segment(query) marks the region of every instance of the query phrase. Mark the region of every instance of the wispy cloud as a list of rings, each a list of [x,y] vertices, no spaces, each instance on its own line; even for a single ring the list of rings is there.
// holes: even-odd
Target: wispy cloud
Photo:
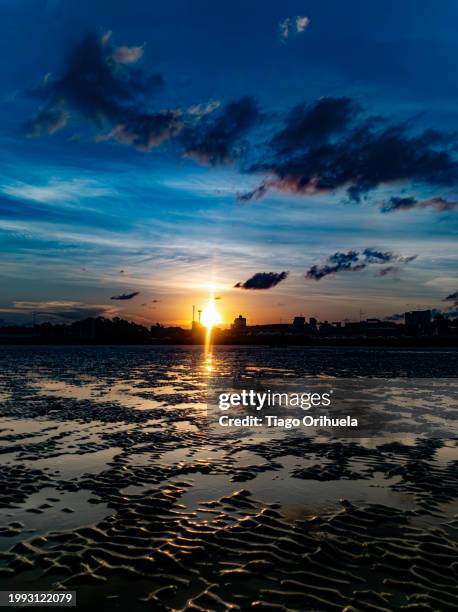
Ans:
[[[0,313],[13,322],[31,323],[34,318],[36,323],[41,323],[47,320],[75,321],[90,317],[104,316],[109,317],[115,316],[118,312],[117,308],[101,304],[91,304],[79,301],[65,300],[50,300],[26,301],[14,301],[12,306],[0,308]]]
[[[71,180],[63,180],[53,179],[43,184],[33,184],[20,181],[13,182],[0,185],[0,190],[6,195],[13,198],[28,200],[44,204],[57,203],[79,203],[86,198],[96,198],[113,195],[115,193],[112,187],[105,186],[94,180],[76,178]]]
[[[295,35],[303,33],[310,23],[309,17],[302,15],[303,16],[288,17],[281,21],[279,25],[280,34],[281,38],[285,40]]]
[[[434,209],[439,212],[451,211],[458,208],[458,201],[454,201],[448,200],[442,197],[435,197],[419,200],[414,197],[410,196],[408,197],[392,197],[381,206],[381,211],[385,213],[403,210],[406,210],[430,208]]]
[[[32,311],[45,309],[49,310],[57,308],[59,309],[72,308],[81,305],[81,303],[77,301],[61,300],[47,300],[43,301],[14,301],[13,306],[14,308],[22,310],[28,310]]]
[[[114,49],[112,56],[115,62],[126,65],[136,63],[143,56],[144,50],[144,46],[137,46],[131,47],[125,46],[121,46]]]

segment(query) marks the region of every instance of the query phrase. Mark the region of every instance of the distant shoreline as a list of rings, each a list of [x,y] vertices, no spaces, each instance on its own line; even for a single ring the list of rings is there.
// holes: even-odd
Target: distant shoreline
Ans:
[[[308,342],[292,341],[259,340],[253,343],[253,338],[241,339],[237,341],[212,343],[212,346],[241,347],[265,347],[274,349],[279,348],[318,348],[322,347],[333,348],[400,348],[454,348],[458,349],[458,338],[437,338],[425,337],[423,338],[403,338],[387,340],[383,338],[360,339],[315,339]],[[204,342],[180,341],[142,342],[134,341],[130,342],[110,341],[92,341],[79,339],[60,341],[55,340],[46,342],[41,338],[34,339],[29,337],[27,338],[0,338],[0,346],[99,346],[141,346],[150,347],[173,346],[205,346]]]

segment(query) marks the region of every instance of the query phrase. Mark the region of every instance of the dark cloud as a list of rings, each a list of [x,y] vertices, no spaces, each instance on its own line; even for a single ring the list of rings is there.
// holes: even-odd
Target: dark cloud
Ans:
[[[417,256],[400,256],[388,251],[383,252],[372,248],[366,248],[362,252],[351,250],[347,252],[337,252],[330,256],[322,266],[314,265],[307,271],[306,276],[309,279],[320,280],[326,276],[342,272],[356,272],[364,269],[370,265],[391,263],[404,264],[414,260]],[[382,276],[398,270],[395,266],[390,266],[379,271],[378,275]]]
[[[252,200],[259,200],[263,198],[268,192],[270,187],[267,182],[261,184],[257,187],[249,192],[241,193],[237,194],[237,200],[241,202],[248,202]]]
[[[275,286],[288,277],[289,272],[285,271],[280,273],[270,272],[263,272],[257,273],[243,283],[241,282],[237,283],[234,287],[248,290],[262,290],[269,289]]]
[[[382,269],[378,271],[378,276],[386,276],[391,274],[395,275],[399,272],[399,268],[396,266],[389,266]]]
[[[440,212],[449,211],[458,208],[458,201],[450,201],[440,197],[435,197],[422,200],[418,200],[411,196],[407,197],[392,197],[381,206],[381,211],[385,213],[402,210],[409,210],[415,208],[432,208]]]
[[[452,293],[442,300],[445,302],[452,302],[456,305],[458,305],[458,291]]]
[[[137,296],[141,292],[133,292],[131,293],[124,293],[117,296],[113,296],[109,299],[114,300],[129,300]]]
[[[45,107],[38,111],[38,112],[32,121],[27,125],[27,131],[30,136],[38,136],[44,133],[51,135],[63,128],[66,124],[69,116],[69,113],[57,107]]]
[[[346,187],[350,198],[357,201],[363,196],[380,185],[409,180],[440,186],[450,186],[456,184],[458,177],[458,164],[453,157],[451,136],[431,130],[413,134],[410,124],[389,125],[384,117],[367,117],[357,105],[347,98],[324,98],[308,106],[297,106],[287,117],[284,125],[272,139],[261,160],[252,164],[248,171],[254,173],[265,173],[267,177],[256,190],[239,197],[243,200],[258,199],[273,189],[299,194],[324,193]]]
[[[384,263],[392,261],[394,255],[390,252],[383,252],[375,250],[370,248],[366,248],[363,252],[365,258],[368,263]]]
[[[240,140],[256,123],[260,118],[260,114],[257,103],[252,97],[245,97],[229,103],[219,110],[206,114],[192,127],[184,129],[181,136],[186,155],[204,163],[213,165],[227,162],[240,155],[240,151],[236,151],[236,147],[240,145]]]
[[[294,107],[286,118],[285,125],[272,139],[271,144],[277,154],[282,155],[293,153],[304,146],[304,144],[311,145],[321,144],[327,141],[332,135],[343,131],[358,112],[358,108],[351,99],[344,97],[340,98],[322,98],[310,105],[300,104]]]
[[[359,259],[359,253],[354,251],[348,251],[347,253],[337,252],[329,257],[327,263],[320,267],[314,264],[306,273],[306,278],[310,279],[319,280],[328,275],[343,271],[350,271],[354,272],[362,269],[366,267],[366,263],[357,263]]]
[[[394,260],[400,263],[409,263],[414,260],[419,256],[417,255],[414,255],[410,256],[400,256],[396,259]]]
[[[410,123],[394,124],[379,116],[368,116],[355,101],[347,97],[325,97],[309,104],[299,104],[288,113],[282,125],[266,143],[255,143],[254,135],[249,144],[246,139],[250,131],[265,117],[254,98],[246,96],[220,107],[216,101],[183,109],[153,110],[150,105],[165,82],[160,74],[147,74],[138,64],[145,47],[114,46],[111,35],[88,34],[67,55],[61,75],[55,78],[48,75],[34,92],[42,101],[41,107],[27,126],[28,135],[52,134],[66,126],[75,116],[86,119],[97,129],[96,141],[114,140],[147,151],[172,138],[179,136],[186,155],[201,162],[213,165],[238,161],[244,172],[264,175],[264,179],[256,189],[238,196],[241,201],[259,199],[272,189],[298,194],[319,194],[345,187],[350,198],[357,201],[379,186],[401,181],[414,181],[440,187],[454,186],[458,181],[458,163],[455,159],[453,137],[433,130],[414,131]],[[422,200],[408,197],[391,199],[381,207],[383,212],[431,207],[441,211],[456,209],[458,203],[439,197]],[[245,154],[250,149],[250,160]]]
[[[164,84],[160,74],[148,75],[135,66],[135,53],[130,54],[131,62],[120,62],[118,50],[113,45],[110,37],[101,38],[93,34],[87,34],[79,45],[73,48],[68,55],[61,76],[55,79],[48,76],[37,93],[43,100],[43,106],[27,126],[28,133],[35,136],[44,132],[52,133],[63,127],[70,115],[77,114],[92,122],[100,132],[109,129],[99,139],[111,138],[147,150],[176,134],[181,125],[178,111],[147,112],[145,102]],[[123,51],[122,56],[126,58],[126,47],[120,47]]]

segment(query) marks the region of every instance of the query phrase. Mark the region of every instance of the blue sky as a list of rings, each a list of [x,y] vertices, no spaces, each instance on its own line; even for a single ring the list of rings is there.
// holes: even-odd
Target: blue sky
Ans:
[[[299,313],[324,319],[382,317],[417,307],[454,308],[443,299],[457,290],[457,192],[456,134],[458,127],[457,4],[452,1],[294,2],[138,1],[0,0],[0,157],[0,230],[1,274],[0,317],[5,321],[31,321],[34,311],[40,320],[68,321],[94,314],[119,315],[145,322],[187,323],[193,304],[202,305],[214,285],[226,322],[242,311],[252,323],[285,320]],[[253,289],[235,288],[260,272],[290,273],[271,287]],[[110,298],[139,291],[139,295],[123,301]]]

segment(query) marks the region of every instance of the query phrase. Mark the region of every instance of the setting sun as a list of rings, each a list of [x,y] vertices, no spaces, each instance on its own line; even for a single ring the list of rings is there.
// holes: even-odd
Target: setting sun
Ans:
[[[222,321],[221,317],[217,309],[213,300],[210,301],[204,308],[202,312],[201,321],[204,326],[210,329],[215,325],[220,324]]]

